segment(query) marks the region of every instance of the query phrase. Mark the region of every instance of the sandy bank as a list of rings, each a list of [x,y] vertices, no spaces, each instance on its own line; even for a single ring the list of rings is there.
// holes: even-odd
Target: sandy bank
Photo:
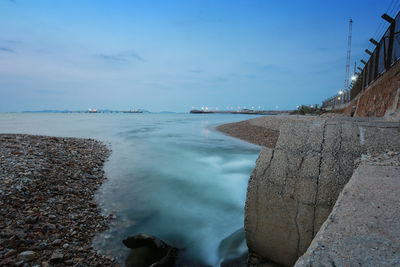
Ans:
[[[68,265],[77,266],[117,266],[112,259],[98,255],[91,245],[92,239],[96,232],[105,230],[109,219],[102,216],[100,209],[94,201],[93,196],[104,180],[103,164],[110,152],[105,145],[97,141],[89,139],[63,138],[23,135],[0,134],[0,266],[11,266],[50,266],[64,266]]]
[[[257,125],[253,125],[248,121],[243,121],[241,122],[224,124],[216,127],[217,130],[233,137],[239,138],[241,139],[257,145],[264,146],[272,148],[275,147],[279,134],[278,130],[262,127]]]

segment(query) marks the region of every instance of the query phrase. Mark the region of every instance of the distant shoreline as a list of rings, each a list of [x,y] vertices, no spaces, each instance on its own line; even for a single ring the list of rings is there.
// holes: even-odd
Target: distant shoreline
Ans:
[[[239,110],[198,110],[194,109],[189,111],[190,114],[236,114],[257,115],[277,115],[286,114],[288,115],[294,111],[292,110],[251,110],[247,109]]]

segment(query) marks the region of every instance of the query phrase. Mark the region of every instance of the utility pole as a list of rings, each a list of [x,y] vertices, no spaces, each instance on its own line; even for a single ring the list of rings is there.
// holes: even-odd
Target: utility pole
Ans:
[[[349,24],[348,45],[347,53],[346,66],[345,79],[344,86],[344,90],[347,90],[349,86],[350,65],[351,48],[352,30],[352,25],[353,21],[354,20],[350,19]]]

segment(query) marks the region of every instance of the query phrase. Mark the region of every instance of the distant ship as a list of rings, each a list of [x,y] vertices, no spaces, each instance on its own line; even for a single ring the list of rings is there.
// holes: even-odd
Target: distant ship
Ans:
[[[211,113],[216,113],[213,111],[203,110],[199,110],[194,109],[190,110],[190,113],[194,114],[198,114]]]

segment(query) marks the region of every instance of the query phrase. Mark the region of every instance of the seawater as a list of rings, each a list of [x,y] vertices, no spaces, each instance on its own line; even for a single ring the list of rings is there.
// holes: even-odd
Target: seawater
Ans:
[[[117,216],[110,225],[110,229],[95,238],[94,245],[104,253],[116,255],[122,262],[129,251],[121,242],[127,236],[139,233],[154,235],[179,248],[184,248],[184,255],[203,264],[216,266],[225,258],[238,256],[247,250],[243,236],[244,207],[247,182],[259,152],[260,147],[224,135],[215,131],[214,125],[254,118],[250,115],[204,114],[86,114],[2,113],[0,117],[0,133],[20,133],[61,136],[92,138],[107,142],[112,149],[112,153],[105,166],[106,175],[108,179],[97,193],[96,198],[105,213]]]

